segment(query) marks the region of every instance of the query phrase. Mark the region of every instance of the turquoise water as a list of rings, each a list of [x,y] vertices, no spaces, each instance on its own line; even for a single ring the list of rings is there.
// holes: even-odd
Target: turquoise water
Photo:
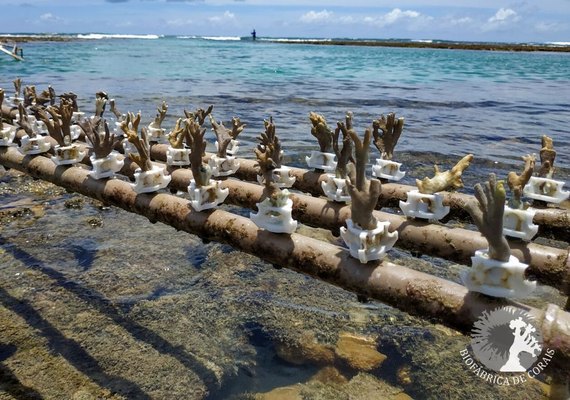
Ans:
[[[314,111],[324,114],[330,122],[342,119],[346,110],[354,111],[356,125],[362,133],[372,119],[391,111],[406,118],[405,134],[397,148],[397,152],[426,151],[453,157],[469,152],[484,160],[517,163],[523,154],[539,151],[541,134],[553,136],[558,153],[559,167],[568,166],[570,142],[568,123],[570,119],[570,53],[508,52],[343,46],[321,46],[233,40],[224,41],[195,38],[160,37],[156,39],[120,39],[80,40],[69,42],[37,42],[24,44],[26,63],[17,63],[6,57],[0,58],[0,86],[12,91],[11,81],[17,76],[41,89],[51,83],[57,92],[72,91],[79,95],[80,105],[86,110],[93,109],[93,94],[102,89],[116,99],[121,111],[142,111],[144,117],[151,120],[160,101],[166,100],[170,107],[170,125],[186,109],[215,104],[215,117],[226,120],[237,114],[249,125],[241,138],[253,148],[256,136],[263,130],[263,119],[273,116],[287,153],[294,159],[299,150],[313,149],[316,143],[309,133],[308,112]]]

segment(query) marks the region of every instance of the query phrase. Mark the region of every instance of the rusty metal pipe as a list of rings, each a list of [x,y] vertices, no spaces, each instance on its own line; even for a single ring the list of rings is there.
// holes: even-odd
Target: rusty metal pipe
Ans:
[[[551,227],[556,228],[554,233],[558,239],[570,241],[570,211],[562,209],[547,208],[538,209],[532,221],[543,229]],[[292,188],[317,196],[323,195],[321,188],[321,182],[327,179],[327,175],[304,169],[291,167],[290,175],[296,177],[296,181]],[[416,188],[412,186],[393,183],[382,183],[382,190],[377,207],[399,207],[399,200],[407,200],[407,192]],[[470,216],[464,209],[465,203],[474,197],[466,194],[450,192],[442,192],[444,205],[450,205],[452,212],[451,217],[464,220],[470,220]],[[235,176],[241,180],[255,181],[257,174],[254,160],[243,159],[239,158],[240,167]],[[151,149],[151,159],[166,162],[166,153],[168,146],[163,144],[154,144]]]
[[[249,219],[220,210],[196,212],[189,207],[188,201],[168,194],[136,194],[127,182],[119,180],[91,180],[86,169],[56,165],[45,156],[25,157],[14,148],[1,148],[0,153],[0,164],[12,168],[104,202],[144,216],[153,222],[159,221],[204,238],[229,244],[239,250],[258,256],[268,262],[292,269],[388,304],[410,313],[432,320],[436,319],[467,334],[483,311],[491,311],[499,306],[511,305],[522,309],[534,316],[542,332],[545,346],[554,350],[556,354],[552,365],[566,373],[570,370],[570,314],[553,305],[549,305],[543,310],[521,304],[469,292],[461,285],[389,262],[362,264],[350,257],[348,251],[336,246],[297,234],[288,235],[271,233],[260,229]]]

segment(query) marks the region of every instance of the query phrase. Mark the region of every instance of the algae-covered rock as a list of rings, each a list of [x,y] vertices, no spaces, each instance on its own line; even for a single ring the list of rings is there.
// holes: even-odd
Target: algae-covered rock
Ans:
[[[376,343],[373,339],[344,332],[339,335],[339,338],[336,344],[335,353],[338,357],[345,361],[349,366],[359,371],[369,371],[379,367],[386,358],[387,357],[376,350]]]

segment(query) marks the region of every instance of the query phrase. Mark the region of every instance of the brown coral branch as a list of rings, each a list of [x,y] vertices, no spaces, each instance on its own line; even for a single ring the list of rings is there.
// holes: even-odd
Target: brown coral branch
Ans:
[[[321,115],[314,112],[310,112],[309,117],[312,125],[311,132],[312,135],[317,138],[320,148],[320,152],[330,152],[332,148],[333,132],[328,126],[324,117]]]
[[[107,157],[113,150],[115,145],[119,142],[119,139],[115,137],[115,134],[111,134],[109,128],[107,121],[103,120],[99,117],[94,117],[93,119],[89,118],[82,119],[79,124],[82,129],[91,142],[95,158],[99,159]],[[104,136],[100,132],[100,124],[104,123]]]
[[[416,179],[416,184],[420,193],[431,194],[446,190],[447,189],[455,189],[463,187],[463,183],[461,176],[463,172],[470,164],[473,159],[473,154],[468,154],[461,159],[451,170],[440,172],[439,167],[434,165],[435,176],[431,179],[426,177],[422,180]]]
[[[371,130],[369,128],[365,130],[365,133],[362,142],[354,130],[349,130],[348,133],[354,143],[355,150],[356,168],[356,186],[359,191],[364,190],[366,183],[366,166],[368,162],[369,158],[369,154],[371,134]]]
[[[207,116],[211,113],[213,109],[213,105],[210,105],[207,110],[205,110],[201,108],[196,109],[194,112],[189,112],[185,110],[184,111],[185,117],[194,120],[201,126],[203,125]]]
[[[347,177],[347,166],[349,162],[353,162],[355,161],[352,154],[353,150],[352,140],[349,131],[352,130],[352,119],[353,115],[352,112],[348,112],[345,118],[345,122],[337,121],[337,127],[334,132],[332,146],[337,158],[337,164],[335,172],[336,177],[344,179]],[[339,140],[341,131],[343,136],[342,143],[342,150],[339,146]]]
[[[535,164],[535,156],[530,154],[523,157],[525,164],[524,168],[520,175],[518,175],[513,171],[509,172],[507,179],[508,185],[512,193],[511,204],[511,208],[515,208],[518,209],[523,208],[523,203],[521,200],[524,188],[532,176],[534,170]]]
[[[103,116],[108,99],[108,95],[104,92],[101,91],[96,93],[96,99],[95,106],[96,104],[95,112],[95,116],[98,117],[102,118]]]
[[[506,196],[503,181],[496,181],[496,177],[494,173],[490,174],[488,182],[475,185],[475,197],[477,201],[471,200],[465,205],[465,209],[470,213],[476,225],[483,236],[487,239],[489,246],[489,257],[494,260],[505,262],[509,260],[510,254],[510,249],[507,241],[503,234],[503,220],[505,200]]]
[[[24,106],[26,107],[31,106],[36,103],[36,98],[37,98],[35,86],[31,85],[32,86],[26,86],[24,89]]]
[[[190,144],[192,140],[186,127],[186,124],[183,125],[183,119],[179,118],[176,122],[175,126],[168,136],[168,140],[172,148],[180,149],[184,148],[184,140],[188,144]]]
[[[67,138],[63,135],[62,128],[60,122],[60,116],[57,112],[56,107],[50,107],[45,110],[39,110],[38,115],[41,121],[43,121],[47,128],[49,135],[62,147],[71,144],[71,137]]]
[[[206,141],[203,139],[206,132],[206,128],[202,128],[200,124],[192,118],[188,117],[186,120],[187,137],[189,138],[191,151],[190,156],[191,168],[196,186],[200,187],[208,185],[211,177],[211,168],[202,162],[202,157],[204,156],[206,147]]]
[[[3,104],[5,93],[4,89],[0,88],[0,109],[1,109]],[[0,112],[0,130],[4,129],[3,128],[3,119]]]
[[[157,112],[156,116],[153,121],[155,125],[154,128],[156,128],[160,129],[163,121],[167,113],[168,107],[168,106],[164,100],[159,108],[157,108]]]
[[[60,97],[63,102],[64,100],[71,103],[72,109],[73,112],[77,112],[79,111],[77,103],[77,96],[76,94],[72,92],[61,94]]]
[[[15,97],[20,98],[21,96],[21,88],[22,82],[21,78],[18,78],[13,81],[15,92]]]
[[[541,167],[539,171],[539,177],[547,178],[551,179],[553,175],[555,170],[554,165],[554,161],[556,156],[556,152],[553,148],[553,139],[543,134],[542,139],[542,147],[540,153]]]
[[[122,113],[117,109],[115,99],[111,99],[110,102],[110,110],[115,116],[117,120],[117,121],[121,121],[123,117]]]
[[[257,139],[261,142],[256,147],[262,152],[267,153],[269,158],[272,160],[275,165],[275,168],[280,168],[282,161],[282,156],[280,140],[276,134],[276,128],[274,123],[272,117],[270,117],[269,121],[265,120],[264,121],[265,132],[261,134]]]
[[[240,133],[242,132],[246,125],[242,123],[238,117],[232,118],[232,129],[226,128],[222,122],[217,123],[214,117],[210,114],[209,116],[212,127],[217,139],[218,145],[217,156],[221,158],[226,158],[227,149],[232,140],[235,140]]]
[[[396,118],[395,113],[389,113],[386,118],[383,114],[381,118],[373,121],[373,129],[374,143],[376,147],[380,152],[384,160],[392,160],[394,150],[403,130],[404,122],[404,118]]]
[[[28,137],[32,138],[36,137],[36,133],[34,132],[33,128],[28,121],[27,114],[25,108],[21,102],[18,106],[19,119],[18,122],[19,127],[24,130]]]
[[[140,111],[136,116],[132,113],[129,112],[126,120],[121,123],[121,127],[127,138],[127,140],[135,146],[139,154],[128,153],[130,159],[140,167],[142,171],[150,171],[153,166],[149,156],[150,152],[150,147],[145,128],[141,129],[141,133],[140,138],[137,132],[141,117]]]
[[[54,89],[50,86],[46,90],[42,91],[40,95],[36,98],[36,104],[45,107],[48,102],[51,106],[55,105],[55,93]]]

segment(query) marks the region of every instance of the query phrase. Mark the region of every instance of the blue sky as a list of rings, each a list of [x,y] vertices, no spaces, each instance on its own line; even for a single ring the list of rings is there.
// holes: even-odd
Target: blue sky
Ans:
[[[246,36],[254,27],[260,36],[285,37],[322,37],[391,38],[469,40],[479,41],[570,42],[570,0],[511,1],[493,0],[410,0],[406,1],[362,0],[322,1],[242,0],[44,0],[0,0],[3,33],[30,32],[144,34]]]

